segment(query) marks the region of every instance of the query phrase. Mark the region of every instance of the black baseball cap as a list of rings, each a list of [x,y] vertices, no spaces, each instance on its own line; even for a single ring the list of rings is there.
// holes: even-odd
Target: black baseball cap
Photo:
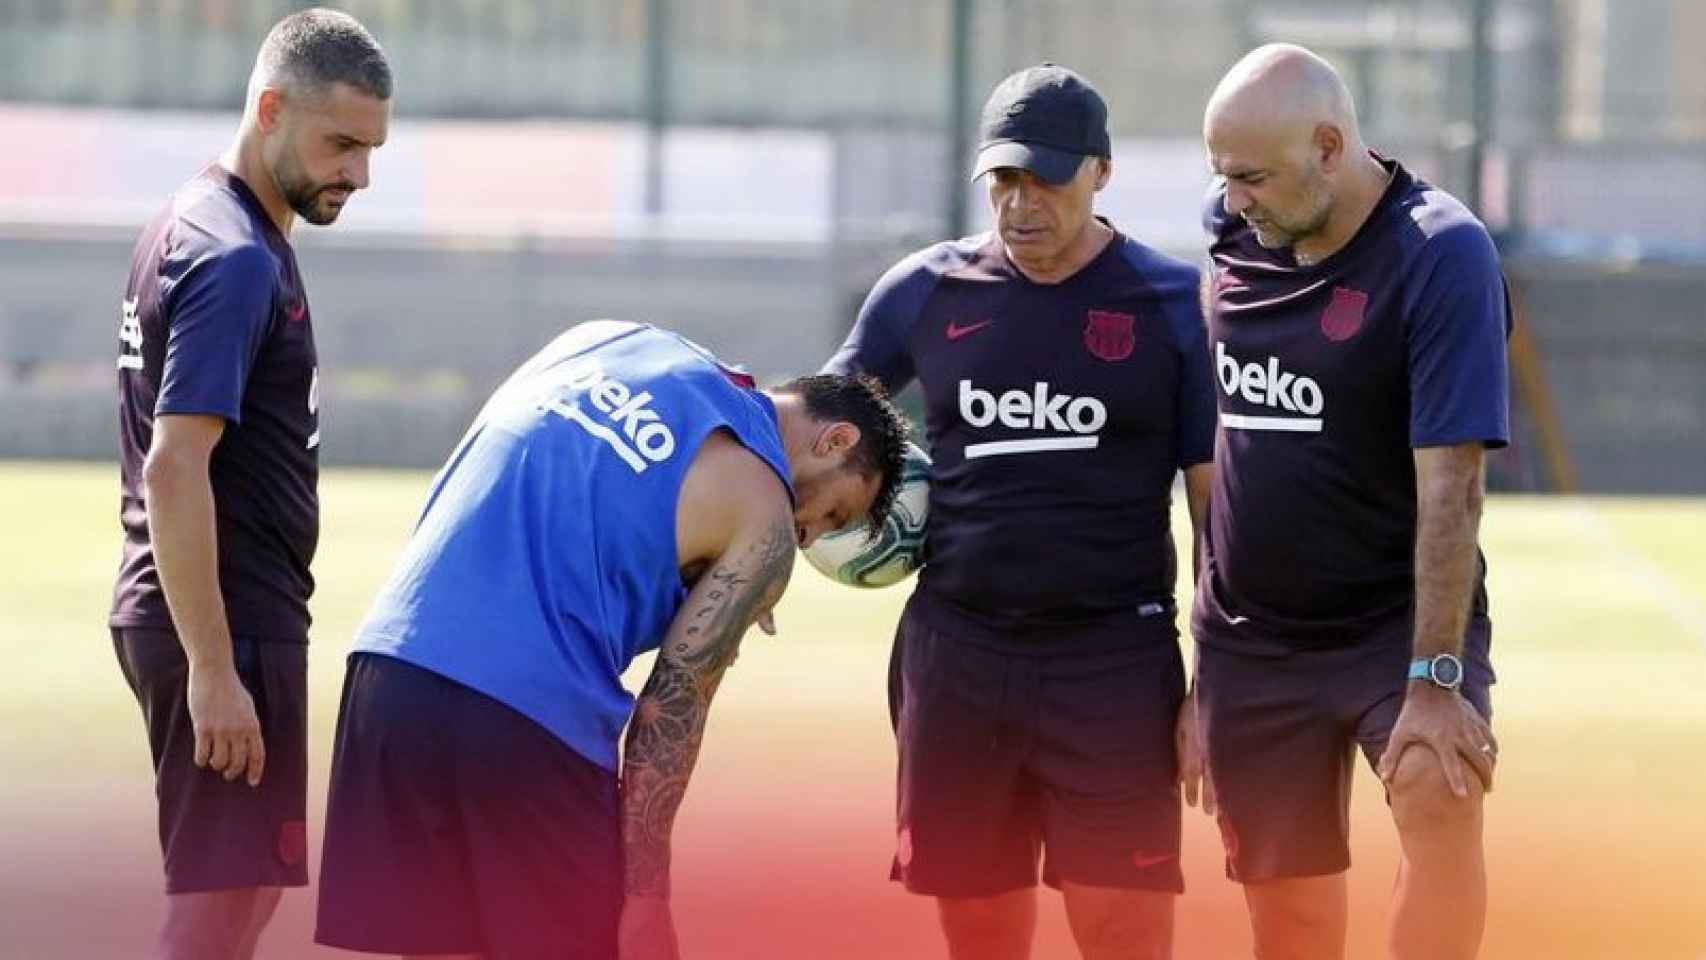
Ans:
[[[1075,176],[1085,156],[1111,157],[1105,101],[1084,78],[1067,68],[1046,62],[1014,73],[998,84],[983,108],[979,126],[979,147],[972,180],[998,167],[1020,167],[1051,183],[1065,183]]]

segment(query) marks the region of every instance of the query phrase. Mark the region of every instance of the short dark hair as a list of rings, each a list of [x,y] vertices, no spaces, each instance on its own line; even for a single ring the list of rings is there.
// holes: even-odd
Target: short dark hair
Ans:
[[[844,421],[854,424],[860,431],[860,441],[848,454],[848,465],[860,473],[879,477],[879,489],[867,514],[867,520],[873,532],[881,529],[899,492],[907,442],[911,427],[907,418],[892,401],[880,381],[868,375],[816,374],[792,379],[775,388],[777,393],[801,396],[809,416],[821,421]]]
[[[280,83],[313,95],[336,83],[343,83],[379,100],[391,99],[393,80],[385,53],[371,33],[350,14],[323,8],[312,8],[286,16],[271,29],[260,47],[251,86]]]

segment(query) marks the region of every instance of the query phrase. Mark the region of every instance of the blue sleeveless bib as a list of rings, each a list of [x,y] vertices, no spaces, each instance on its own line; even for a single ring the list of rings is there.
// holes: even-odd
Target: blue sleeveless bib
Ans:
[[[544,726],[582,756],[615,771],[617,743],[634,701],[619,679],[636,655],[655,648],[687,595],[677,567],[676,507],[685,473],[708,434],[722,428],[771,465],[792,494],[775,408],[767,396],[738,382],[711,354],[677,335],[641,324],[594,320],[567,331],[520,368],[492,396],[433,483],[425,509],[396,569],[358,631],[353,650],[399,657],[493,697]]]

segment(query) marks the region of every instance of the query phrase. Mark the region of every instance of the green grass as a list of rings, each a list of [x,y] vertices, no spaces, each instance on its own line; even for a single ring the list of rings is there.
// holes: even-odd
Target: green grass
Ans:
[[[1485,957],[1696,959],[1706,955],[1706,886],[1697,879],[1706,846],[1706,555],[1706,500],[1494,497],[1483,525],[1495,625],[1496,719],[1504,753],[1487,820],[1493,900]],[[678,830],[677,907],[684,942],[694,956],[940,957],[931,910],[883,882],[891,830],[893,758],[884,702],[886,649],[905,590],[858,592],[827,583],[802,563],[778,614],[781,638],[752,637],[720,694],[705,752]],[[118,675],[104,623],[119,547],[115,466],[0,462],[0,498],[8,513],[0,566],[0,873],[0,955],[45,958],[136,955],[155,921],[158,867],[146,750],[135,705]],[[324,520],[314,612],[311,809],[317,827],[344,648],[413,522],[430,476],[419,472],[329,471],[322,482]],[[1238,892],[1220,878],[1213,825],[1188,815],[1185,864],[1190,892],[1179,902],[1181,958],[1249,956]],[[1352,957],[1378,956],[1396,848],[1389,821],[1371,780],[1360,773],[1354,812]],[[339,956],[306,947],[311,898],[290,896],[262,951],[268,959]],[[1057,901],[1045,898],[1037,956],[1070,955]]]

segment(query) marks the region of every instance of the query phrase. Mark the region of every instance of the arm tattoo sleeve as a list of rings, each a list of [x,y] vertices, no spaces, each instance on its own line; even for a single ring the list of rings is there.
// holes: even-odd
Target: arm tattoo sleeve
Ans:
[[[740,639],[759,614],[778,600],[790,574],[795,554],[794,528],[785,517],[772,524],[762,535],[719,559],[699,580],[667,633],[652,673],[638,698],[628,733],[622,780],[622,828],[625,865],[625,890],[628,895],[669,896],[670,839],[672,827],[699,751],[710,703],[723,674],[736,653]]]

